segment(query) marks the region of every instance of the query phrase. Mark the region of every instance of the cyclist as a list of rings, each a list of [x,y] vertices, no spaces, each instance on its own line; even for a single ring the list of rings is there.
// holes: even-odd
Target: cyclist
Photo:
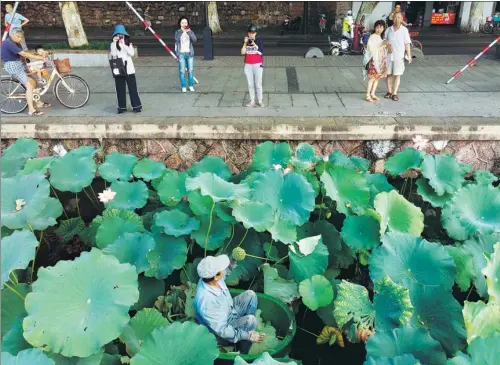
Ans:
[[[33,92],[37,84],[35,80],[28,77],[25,66],[21,60],[21,57],[26,57],[31,59],[44,60],[47,58],[46,57],[27,51],[22,50],[20,44],[24,38],[24,34],[21,28],[16,28],[11,31],[10,36],[1,44],[1,58],[4,64],[4,70],[10,75],[14,77],[26,87],[26,98],[29,110],[28,113],[31,116],[38,116],[43,114],[43,112],[36,110],[33,101]],[[37,107],[40,108],[50,107],[52,105],[40,101]]]
[[[350,40],[352,40],[353,36],[353,29],[354,21],[351,10],[349,10],[344,18],[343,22],[342,31],[342,35]]]

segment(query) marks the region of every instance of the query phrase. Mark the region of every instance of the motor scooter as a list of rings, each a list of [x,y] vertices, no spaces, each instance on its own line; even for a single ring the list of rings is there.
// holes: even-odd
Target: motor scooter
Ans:
[[[360,49],[356,50],[352,49],[352,40],[342,34],[339,41],[333,41],[329,35],[328,37],[328,41],[330,48],[328,54],[336,56],[349,54],[352,55],[364,55],[366,52],[366,48],[370,34],[369,32],[363,31],[359,31],[360,37]]]
[[[319,21],[319,25],[320,33],[323,34],[326,28],[327,21],[326,16],[325,14],[319,14],[320,19]]]
[[[281,35],[283,35],[285,31],[298,31],[300,27],[301,22],[301,18],[302,17],[298,16],[293,19],[292,20],[289,14],[285,16],[285,19],[282,25]]]

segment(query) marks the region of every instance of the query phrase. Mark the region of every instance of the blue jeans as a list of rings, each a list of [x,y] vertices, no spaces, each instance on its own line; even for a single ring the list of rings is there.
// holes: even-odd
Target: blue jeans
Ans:
[[[255,315],[257,310],[258,300],[256,293],[250,289],[233,298],[234,304],[234,309],[236,312],[236,316],[232,316],[229,320],[228,323],[234,327],[247,331],[252,331],[256,329],[258,323]],[[243,354],[248,354],[252,344],[247,340],[241,340],[238,347],[240,352]]]
[[[188,82],[189,86],[194,86],[194,77],[193,73],[194,63],[194,57],[187,53],[180,53],[178,57],[179,59],[178,66],[179,64],[179,76],[180,84],[182,88],[186,88],[185,71],[187,67],[188,70]]]

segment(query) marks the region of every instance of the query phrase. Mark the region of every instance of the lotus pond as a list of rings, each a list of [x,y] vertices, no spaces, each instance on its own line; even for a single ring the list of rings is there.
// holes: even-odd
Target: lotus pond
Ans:
[[[37,158],[38,144],[32,139],[19,139],[2,152],[1,208],[2,365],[152,365],[213,365],[220,353],[233,350],[218,348],[215,337],[205,328],[194,323],[192,303],[197,283],[196,265],[204,255],[229,254],[239,262],[226,281],[232,287],[265,293],[287,304],[294,313],[298,329],[288,358],[273,359],[269,353],[282,339],[270,322],[259,321],[259,330],[267,334],[265,341],[250,351],[262,355],[254,364],[435,365],[499,365],[500,357],[500,193],[497,176],[459,162],[451,155],[432,155],[409,147],[387,158],[384,174],[369,172],[369,160],[336,151],[329,156],[317,156],[311,145],[302,142],[295,151],[286,143],[265,142],[257,146],[249,169],[234,175],[221,157],[207,156],[185,171],[168,170],[163,163],[116,152],[106,155],[93,147],[83,146],[57,156]],[[248,364],[237,356],[233,364]]]

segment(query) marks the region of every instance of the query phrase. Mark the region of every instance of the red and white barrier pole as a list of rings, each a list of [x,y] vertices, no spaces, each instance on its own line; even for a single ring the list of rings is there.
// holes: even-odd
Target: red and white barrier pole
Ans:
[[[7,23],[5,29],[4,33],[2,37],[2,43],[6,39],[10,29],[12,21],[14,20],[14,17],[16,13],[17,8],[19,4],[19,1],[16,1],[12,11],[11,16],[10,22]]]
[[[460,70],[455,73],[446,83],[447,84],[448,84],[461,74],[469,67],[473,64],[486,52],[498,42],[500,41],[500,36],[499,36],[476,56],[472,59]]]
[[[177,60],[175,61],[179,61],[176,55],[175,54],[165,43],[159,36],[152,28],[143,18],[136,10],[131,4],[130,2],[126,1],[126,3],[129,7],[135,14],[140,20],[143,24],[153,35],[161,44],[169,54]],[[195,77],[194,80],[197,84],[199,83],[197,79]]]

